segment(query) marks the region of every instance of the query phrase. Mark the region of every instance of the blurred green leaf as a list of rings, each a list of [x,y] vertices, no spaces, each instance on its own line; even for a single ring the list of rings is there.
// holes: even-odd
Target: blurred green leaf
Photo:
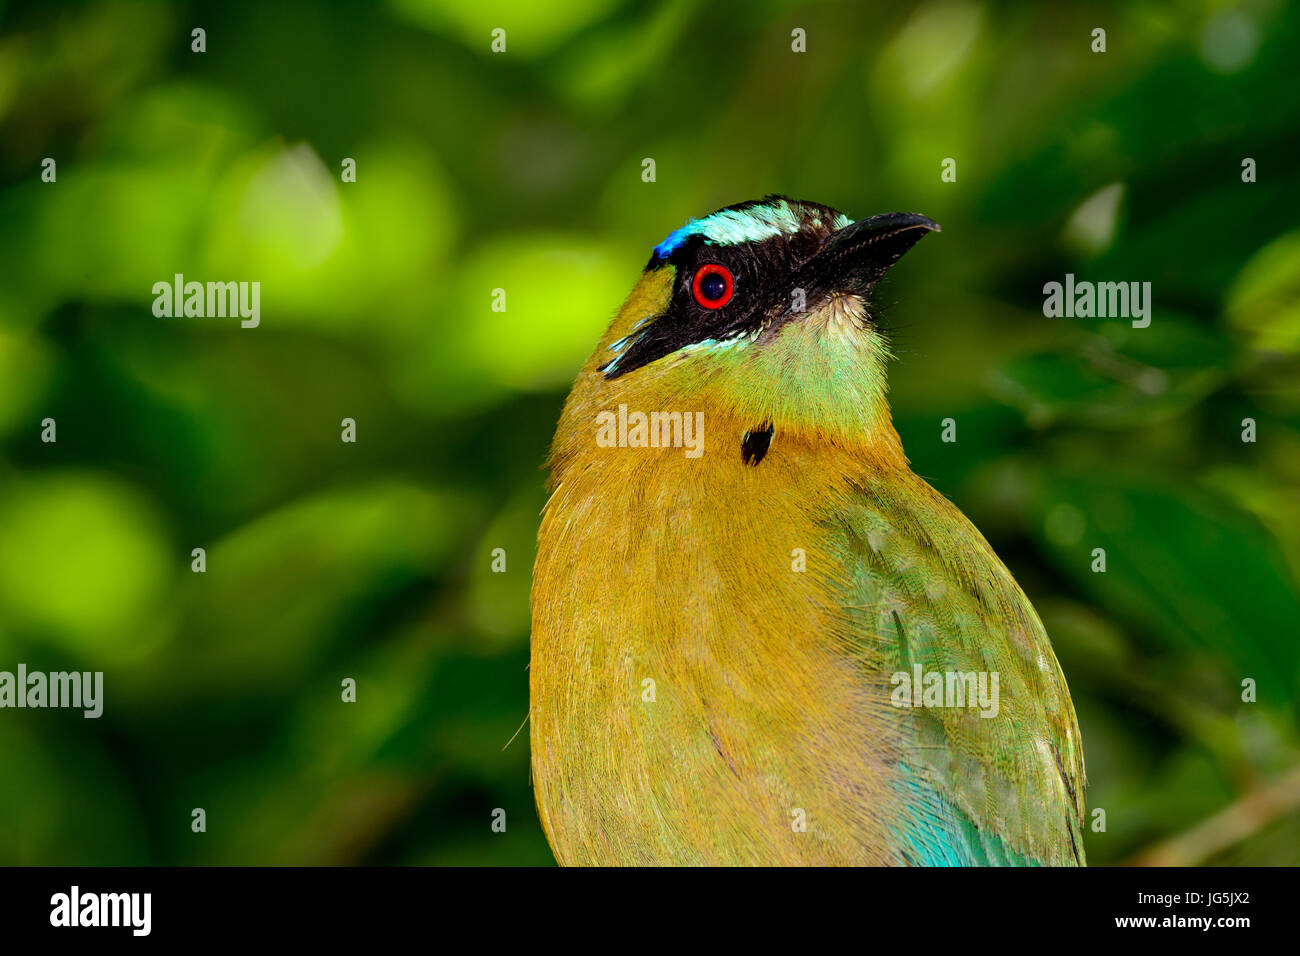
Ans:
[[[1300,351],[1300,230],[1282,236],[1260,249],[1242,268],[1229,292],[1225,306],[1230,325],[1245,335],[1253,346],[1260,349],[1294,352]]]
[[[138,659],[155,649],[159,634],[153,613],[174,575],[173,546],[165,539],[159,519],[139,492],[114,479],[82,472],[7,479],[0,493],[0,606],[5,616],[42,639],[53,642],[89,664],[103,666],[106,661]]]
[[[1300,616],[1300,596],[1274,541],[1250,518],[1172,481],[1160,484],[1114,471],[1075,475],[1064,473],[1042,476],[1035,503],[1036,537],[1057,568],[1102,607],[1110,608],[1172,649],[1198,648],[1207,651],[1225,663],[1225,676],[1234,684],[1248,676],[1269,687],[1271,700],[1291,700],[1300,674],[1300,649],[1286,623]],[[1105,550],[1105,573],[1092,571],[1098,548]]]

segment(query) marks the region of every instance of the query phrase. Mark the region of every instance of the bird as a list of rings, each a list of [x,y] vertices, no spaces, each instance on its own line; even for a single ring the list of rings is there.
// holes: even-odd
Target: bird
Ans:
[[[552,440],[530,599],[529,730],[532,784],[542,827],[560,865],[845,866],[1086,865],[1082,839],[1085,775],[1081,737],[1068,688],[1043,624],[1013,575],[962,511],[911,470],[889,412],[886,375],[892,356],[872,294],[894,263],[939,224],[920,214],[892,213],[855,220],[827,205],[770,194],[691,220],[653,248],[648,264],[575,380]]]

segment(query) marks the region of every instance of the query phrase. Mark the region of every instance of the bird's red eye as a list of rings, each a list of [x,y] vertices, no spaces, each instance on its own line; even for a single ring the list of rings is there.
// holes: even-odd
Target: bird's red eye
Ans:
[[[724,267],[718,264],[708,264],[701,267],[695,274],[692,285],[693,295],[698,304],[704,308],[713,309],[722,308],[733,296],[733,279],[731,273]]]

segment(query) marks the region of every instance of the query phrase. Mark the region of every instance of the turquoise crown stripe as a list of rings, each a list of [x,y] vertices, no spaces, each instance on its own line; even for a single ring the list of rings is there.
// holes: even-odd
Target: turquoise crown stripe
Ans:
[[[799,231],[801,223],[798,215],[786,199],[778,199],[768,204],[747,206],[741,209],[723,209],[690,222],[676,230],[654,248],[654,254],[663,260],[690,238],[700,236],[708,243],[716,245],[733,245],[764,240],[783,235],[791,235]]]

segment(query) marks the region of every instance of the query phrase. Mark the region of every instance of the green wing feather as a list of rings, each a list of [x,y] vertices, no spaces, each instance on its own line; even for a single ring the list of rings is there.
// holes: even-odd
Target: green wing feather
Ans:
[[[831,538],[839,543],[845,573],[843,600],[854,635],[869,643],[885,674],[913,671],[998,673],[999,709],[995,717],[981,717],[978,707],[888,708],[888,719],[900,722],[896,789],[905,809],[899,840],[905,860],[922,864],[1083,865],[1082,833],[1084,772],[1080,734],[1066,684],[1039,618],[1018,585],[978,531],[952,504],[914,475],[901,482],[895,473],[878,482],[863,482],[855,501],[839,512]]]

